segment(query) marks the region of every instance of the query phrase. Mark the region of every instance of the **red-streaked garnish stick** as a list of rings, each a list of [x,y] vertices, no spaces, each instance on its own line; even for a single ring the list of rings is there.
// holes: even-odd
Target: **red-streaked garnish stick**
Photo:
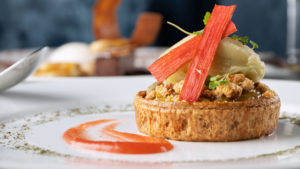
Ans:
[[[169,52],[165,55],[161,57],[149,66],[148,69],[158,82],[162,82],[163,81],[178,70],[179,68],[192,59],[195,55],[195,50],[199,44],[201,37],[201,35],[197,35],[188,41]],[[222,37],[224,38],[237,31],[235,24],[231,21],[230,21]]]
[[[180,96],[180,100],[185,100],[191,102],[197,101],[201,93],[202,88],[206,79],[207,75],[214,57],[215,53],[225,31],[227,26],[228,25],[236,6],[227,6],[215,5],[209,20],[207,24],[204,29],[204,31],[201,38],[200,45],[197,47],[196,54],[193,59],[190,67],[186,76],[185,80]]]
[[[236,26],[235,25],[232,21],[229,21],[229,23],[226,28],[222,36],[222,38],[224,38],[236,32],[237,30]]]
[[[163,81],[175,72],[182,66],[190,60],[195,56],[195,50],[199,44],[201,37],[199,34],[188,41],[172,50],[165,55],[161,57],[158,59],[148,67],[148,69],[158,82],[162,82]]]

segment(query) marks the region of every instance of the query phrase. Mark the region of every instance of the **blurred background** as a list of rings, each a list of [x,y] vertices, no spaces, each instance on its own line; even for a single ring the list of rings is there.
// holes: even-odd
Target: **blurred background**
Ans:
[[[269,71],[267,77],[272,78],[299,79],[299,67],[295,64],[287,64],[287,12],[287,2],[290,0],[266,0],[262,1],[258,0],[211,0],[207,1],[191,0],[187,1],[179,0],[121,0],[116,6],[116,21],[119,33],[121,38],[133,41],[140,38],[133,38],[144,33],[135,33],[138,18],[141,14],[150,12],[161,15],[161,24],[157,33],[154,40],[149,40],[149,43],[143,43],[135,46],[130,53],[124,55],[134,55],[133,63],[136,69],[128,71],[124,74],[143,74],[148,72],[144,68],[148,66],[164,49],[182,39],[186,35],[166,24],[166,20],[177,24],[189,31],[194,31],[203,29],[203,24],[202,20],[206,11],[211,11],[215,3],[229,5],[236,4],[237,8],[232,19],[239,30],[236,34],[240,36],[247,36],[252,40],[258,43],[259,47],[257,50],[261,55],[262,59],[269,63],[267,67]],[[49,46],[54,49],[70,42],[81,42],[89,44],[104,37],[106,38],[113,35],[97,34],[93,28],[97,19],[95,19],[95,9],[96,3],[101,3],[101,0],[25,0],[1,0],[0,13],[0,51],[0,61],[5,62],[5,60],[12,61],[17,59],[20,51],[29,51],[25,49],[34,49],[43,46]],[[109,75],[120,74],[120,71],[111,73],[102,73],[100,69],[97,75]],[[106,7],[98,7],[100,11]],[[300,34],[296,34],[297,38],[300,38]],[[107,3],[106,5],[114,5]]]

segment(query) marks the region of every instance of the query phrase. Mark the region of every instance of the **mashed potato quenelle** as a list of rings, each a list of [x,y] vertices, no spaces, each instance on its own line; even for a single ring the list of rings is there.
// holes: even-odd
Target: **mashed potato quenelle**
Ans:
[[[209,74],[214,76],[217,75],[229,73],[233,74],[236,73],[242,73],[256,82],[264,77],[265,69],[265,65],[260,59],[259,55],[252,49],[238,41],[228,37],[222,39],[218,47],[217,51],[210,69]],[[168,78],[167,81],[175,83],[180,80],[184,80],[185,76],[187,72],[189,63],[181,68],[175,73]],[[171,51],[173,49],[184,43],[196,35],[190,35],[180,41],[171,47],[166,51],[160,57]]]

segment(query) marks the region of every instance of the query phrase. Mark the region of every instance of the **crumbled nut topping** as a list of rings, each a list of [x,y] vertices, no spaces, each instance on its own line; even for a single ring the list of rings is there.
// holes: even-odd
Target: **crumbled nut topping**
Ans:
[[[267,98],[271,98],[275,97],[275,92],[272,90],[268,90],[262,94],[262,97]]]
[[[152,100],[156,98],[156,93],[153,89],[152,91],[147,92],[147,94],[145,98],[149,100]]]
[[[258,97],[271,98],[276,96],[275,92],[271,90],[264,84],[258,82],[254,83],[253,81],[246,77],[242,74],[232,74],[228,75],[227,79],[229,83],[220,85],[215,88],[217,89],[212,90],[205,86],[203,87],[201,95],[198,101],[210,100],[211,101],[224,99],[222,100],[237,100],[240,98],[245,99],[245,97],[252,96],[253,98],[253,93]],[[174,84],[155,83],[148,87],[145,98],[149,100],[172,101],[179,101],[179,98],[184,82],[183,80],[179,82]],[[254,99],[250,98],[248,99]]]
[[[234,83],[239,85],[240,84],[245,80],[245,76],[242,74],[230,74],[232,75],[228,75],[228,78],[229,82]]]
[[[258,82],[256,83],[255,84],[255,89],[261,93],[262,93],[266,91],[270,89],[264,84]]]
[[[173,88],[173,84],[168,84],[166,85],[163,84],[156,86],[155,90],[157,95],[162,96],[160,97],[166,98],[168,96],[172,95],[174,92]]]
[[[243,88],[238,85],[234,83],[230,83],[222,85],[221,85],[217,87],[214,91],[215,94],[221,96],[226,96],[224,97],[232,99],[239,98],[242,94]]]
[[[181,81],[175,84],[174,85],[174,91],[179,94],[180,94],[184,83],[184,80],[181,80]]]

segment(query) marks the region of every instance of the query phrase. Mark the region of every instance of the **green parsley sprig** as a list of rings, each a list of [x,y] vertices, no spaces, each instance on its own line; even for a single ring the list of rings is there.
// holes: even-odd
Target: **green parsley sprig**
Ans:
[[[206,25],[210,17],[211,13],[210,12],[206,12],[204,16],[203,21],[204,25]]]
[[[246,36],[240,37],[236,35],[233,35],[231,38],[235,40],[236,40],[240,41],[243,45],[247,45],[249,43],[252,45],[252,49],[254,49],[258,48],[258,44],[251,40],[249,41],[249,38]]]
[[[213,90],[217,87],[221,85],[229,83],[229,80],[228,82],[227,78],[229,74],[225,74],[225,75],[208,76],[205,83],[206,85],[206,87],[207,85],[209,89]]]
[[[189,32],[185,30],[177,25],[171,22],[167,21],[167,25],[168,24],[176,28],[182,32],[188,35],[200,35],[202,32],[197,31],[193,32]]]
[[[258,48],[258,44],[251,40],[248,42],[252,45],[252,49],[254,49]]]
[[[236,40],[240,41],[243,45],[247,45],[249,43],[252,45],[252,49],[256,49],[258,48],[258,44],[251,40],[246,36],[241,37],[236,35],[233,35],[231,38],[235,40]],[[189,32],[185,30],[177,25],[171,22],[167,21],[167,25],[168,24],[176,28],[182,32],[188,35],[201,35],[203,32],[203,30],[199,31]],[[209,19],[211,15],[211,13],[210,12],[206,12],[204,16],[203,21],[204,25],[206,25],[207,24]]]
[[[176,28],[182,32],[188,35],[201,35],[203,31],[203,30],[191,32],[189,32],[185,30],[179,26],[169,21],[167,21],[167,25],[168,24]],[[206,25],[209,19],[211,14],[210,12],[206,12],[204,16],[203,21],[204,25]]]

